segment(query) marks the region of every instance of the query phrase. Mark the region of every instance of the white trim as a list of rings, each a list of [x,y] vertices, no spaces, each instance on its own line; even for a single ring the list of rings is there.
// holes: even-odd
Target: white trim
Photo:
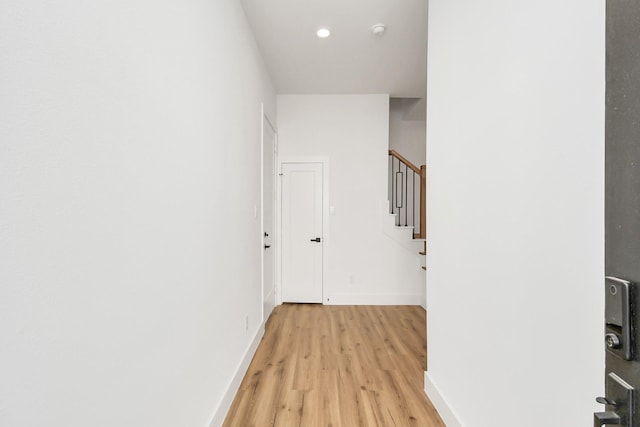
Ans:
[[[273,164],[274,168],[272,180],[272,185],[278,187],[278,180],[276,179],[278,167],[277,140],[278,137],[276,129],[266,112],[264,102],[261,102],[261,120],[260,157],[261,161],[260,166],[260,240],[261,266],[261,319],[266,322],[269,314],[265,313],[264,307],[266,299],[264,295],[265,286],[264,275],[264,250],[263,248],[265,231],[264,226],[264,157],[265,132],[264,134],[265,123],[269,125],[274,134],[274,143]],[[276,230],[270,230],[274,234],[272,246],[279,247],[277,228],[278,220],[277,197],[273,202],[274,214],[273,222],[276,226]],[[274,255],[273,282],[274,287],[277,287],[277,283],[279,272],[277,267],[278,263],[277,251]]]
[[[425,292],[422,296],[421,294],[421,302],[420,304],[425,311],[426,311],[427,307],[426,300],[426,290],[425,288]]]
[[[251,362],[265,332],[265,322],[262,322],[255,335],[254,338],[237,368],[233,377],[214,412],[214,413],[208,427],[221,427],[229,409]]]
[[[276,219],[275,224],[276,228],[275,233],[275,238],[277,243],[276,247],[275,256],[276,283],[275,281],[276,300],[275,302],[277,306],[282,304],[281,280],[282,274],[282,255],[280,242],[282,241],[281,237],[282,229],[282,211],[281,207],[282,199],[281,191],[282,187],[281,162],[278,160],[276,172],[276,179],[274,183],[276,186],[276,202],[275,211]]]
[[[463,427],[463,424],[459,420],[446,399],[439,390],[427,371],[424,371],[424,390],[427,396],[430,400],[447,427]]]
[[[322,236],[323,242],[322,271],[323,283],[323,293],[322,302],[326,303],[324,280],[327,276],[327,259],[329,251],[330,234],[329,225],[329,182],[330,164],[328,156],[283,156],[277,158],[278,172],[277,180],[276,197],[276,237],[277,241],[281,241],[282,231],[281,213],[282,205],[282,178],[282,165],[286,163],[321,163],[323,174],[323,186],[322,190],[323,194],[322,220],[323,228]],[[276,305],[282,304],[282,285],[281,283],[282,261],[281,245],[278,245],[276,254],[276,280],[276,296],[277,298]]]
[[[266,119],[264,101],[261,105],[260,152],[260,238],[259,236],[260,242],[260,282],[261,318],[263,322],[265,319],[264,306],[265,302],[264,293],[265,284],[264,277],[264,270],[265,260],[263,247],[264,241],[264,189],[264,141],[265,137],[264,132],[264,123]]]
[[[328,305],[412,305],[421,306],[421,295],[417,294],[334,294],[332,295],[325,295],[324,303]]]

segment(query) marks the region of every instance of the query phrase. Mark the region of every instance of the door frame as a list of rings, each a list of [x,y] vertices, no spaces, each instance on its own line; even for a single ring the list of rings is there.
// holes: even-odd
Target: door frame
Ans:
[[[282,165],[292,163],[321,163],[323,176],[322,185],[322,224],[323,230],[322,235],[323,245],[322,268],[322,302],[323,306],[327,302],[326,297],[327,257],[330,249],[329,208],[329,156],[279,156],[277,160],[277,169],[278,173],[277,177],[276,196],[276,229],[277,241],[281,241],[282,237]],[[276,258],[276,305],[282,305],[282,250],[281,245],[277,245]]]
[[[260,280],[261,284],[261,294],[260,298],[261,304],[261,320],[266,323],[264,308],[265,302],[265,282],[264,277],[265,263],[264,236],[265,231],[264,222],[265,212],[264,171],[265,149],[264,151],[265,139],[265,125],[268,125],[274,133],[273,173],[272,180],[272,185],[277,194],[278,183],[277,176],[279,168],[278,157],[278,134],[277,129],[265,110],[264,101],[261,105],[261,117],[260,160],[260,237],[259,242],[260,246],[261,262]],[[277,269],[278,261],[277,252],[273,257],[273,281],[275,297],[275,306],[279,305],[278,300],[278,273]],[[278,223],[277,210],[277,197],[274,197],[272,204],[272,218],[276,229]],[[277,229],[272,231],[272,245],[277,249],[279,246]]]

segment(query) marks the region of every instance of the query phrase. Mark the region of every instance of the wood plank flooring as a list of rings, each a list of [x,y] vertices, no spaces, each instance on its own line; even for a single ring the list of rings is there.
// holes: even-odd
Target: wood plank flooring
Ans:
[[[426,364],[425,325],[425,312],[421,307],[407,306],[328,306],[304,304],[284,304],[274,310],[266,326],[266,332],[224,422],[223,427],[287,427],[291,426],[312,427],[352,427],[396,426],[445,427],[423,390],[423,373]]]

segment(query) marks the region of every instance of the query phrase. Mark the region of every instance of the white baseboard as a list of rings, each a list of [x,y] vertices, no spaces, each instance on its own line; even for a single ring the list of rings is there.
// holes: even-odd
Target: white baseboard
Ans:
[[[427,307],[426,302],[426,294],[421,296],[421,304],[420,304],[425,311],[426,311]]]
[[[463,427],[463,424],[459,420],[444,397],[440,392],[438,388],[429,375],[429,373],[425,371],[424,376],[424,388],[425,392],[444,422],[447,427]]]
[[[332,295],[324,295],[324,305],[417,305],[421,305],[421,295],[417,294],[336,294]]]
[[[264,321],[260,326],[256,334],[239,365],[233,377],[215,411],[211,421],[208,427],[221,427],[229,409],[251,362],[265,332]]]

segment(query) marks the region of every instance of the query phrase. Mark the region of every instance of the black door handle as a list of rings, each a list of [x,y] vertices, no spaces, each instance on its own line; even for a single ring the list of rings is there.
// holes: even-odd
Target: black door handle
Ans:
[[[265,249],[267,249],[271,247],[270,245],[266,245],[265,243],[264,248]]]
[[[614,412],[609,411],[605,412],[600,412],[594,413],[594,427],[600,427],[606,425],[619,425],[621,420],[619,415]]]
[[[313,239],[310,239],[311,242],[321,242],[321,238],[319,237],[317,237]]]

